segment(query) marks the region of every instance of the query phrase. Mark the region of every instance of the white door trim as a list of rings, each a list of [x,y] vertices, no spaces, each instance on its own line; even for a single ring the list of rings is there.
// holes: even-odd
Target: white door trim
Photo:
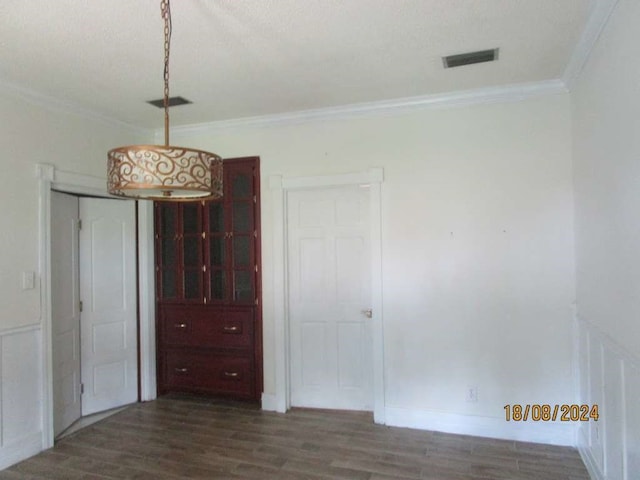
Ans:
[[[39,183],[39,236],[38,240],[39,258],[39,269],[41,281],[42,363],[42,391],[43,449],[52,447],[54,442],[53,422],[52,355],[51,276],[51,217],[51,190],[109,198],[114,198],[106,192],[106,179],[58,170],[54,166],[46,164],[37,164],[36,173]],[[153,262],[153,203],[140,201],[138,205],[139,288],[138,292],[140,320],[141,397],[143,401],[152,400],[156,397],[155,330],[155,280]]]
[[[270,176],[269,181],[274,209],[273,257],[274,273],[273,284],[274,300],[275,360],[275,402],[273,406],[276,411],[285,412],[290,406],[290,389],[289,368],[290,356],[288,299],[286,218],[288,212],[287,191],[323,187],[369,184],[370,197],[371,259],[371,287],[373,318],[373,364],[374,422],[381,424],[385,424],[384,365],[383,316],[382,301],[381,185],[384,179],[383,168],[373,168],[368,171],[348,174],[324,176],[296,177]]]

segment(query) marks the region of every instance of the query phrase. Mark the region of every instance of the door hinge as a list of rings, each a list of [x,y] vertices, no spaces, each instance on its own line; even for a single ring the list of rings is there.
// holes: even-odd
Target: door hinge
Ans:
[[[259,300],[257,297],[255,300],[255,305],[259,305]]]
[[[254,230],[253,235],[254,233],[254,238],[257,238],[257,230]]]
[[[82,228],[82,220],[80,219],[78,219],[78,229],[81,230]]]
[[[253,267],[255,268],[255,272],[258,272],[258,265],[257,264]]]
[[[81,300],[79,303],[79,311],[82,312],[83,310],[83,303]]]
[[[84,394],[84,383],[81,383],[80,386],[80,393],[81,395]]]
[[[257,196],[255,195],[254,194],[253,199],[254,204],[258,203],[257,202]]]

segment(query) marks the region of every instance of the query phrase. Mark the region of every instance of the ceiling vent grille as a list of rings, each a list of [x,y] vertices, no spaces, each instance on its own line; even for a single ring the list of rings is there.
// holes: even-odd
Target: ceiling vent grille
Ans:
[[[171,107],[188,104],[191,104],[192,102],[180,96],[175,97],[170,97],[168,100],[168,106]],[[164,108],[164,98],[150,101],[146,102],[159,108]]]
[[[444,68],[451,68],[480,63],[495,61],[498,59],[499,48],[498,48],[473,52],[459,54],[443,57]]]

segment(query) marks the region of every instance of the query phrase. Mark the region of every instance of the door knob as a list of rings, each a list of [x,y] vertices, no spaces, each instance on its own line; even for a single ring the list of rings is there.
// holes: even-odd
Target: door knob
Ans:
[[[372,318],[372,309],[365,309],[360,312],[368,318]]]

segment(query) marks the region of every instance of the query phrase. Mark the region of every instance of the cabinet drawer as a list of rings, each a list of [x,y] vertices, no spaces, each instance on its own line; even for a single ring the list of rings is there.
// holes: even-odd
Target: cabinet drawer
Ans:
[[[164,371],[165,387],[181,389],[187,391],[211,393],[230,394],[246,397],[251,397],[253,393],[252,389],[253,381],[250,357],[218,355],[204,352],[167,351],[164,355]]]
[[[221,311],[184,307],[165,307],[161,322],[162,336],[164,344],[178,346],[200,346],[225,348],[230,347],[234,348],[251,347],[253,343],[253,310],[237,310]]]

